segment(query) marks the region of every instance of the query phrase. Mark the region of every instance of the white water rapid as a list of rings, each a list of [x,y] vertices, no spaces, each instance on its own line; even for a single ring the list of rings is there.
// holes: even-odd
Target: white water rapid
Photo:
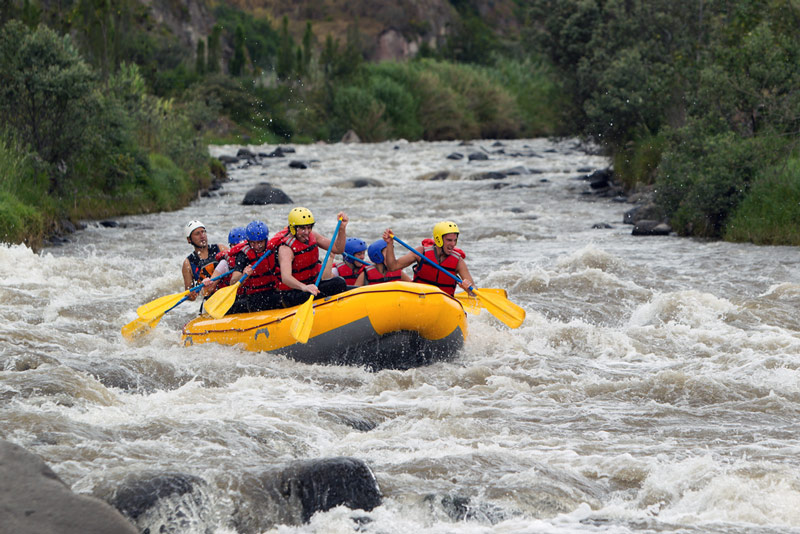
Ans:
[[[754,246],[671,237],[634,237],[621,218],[632,205],[581,194],[589,188],[579,177],[609,164],[604,158],[583,153],[576,142],[533,139],[460,145],[455,142],[296,146],[296,154],[230,170],[231,180],[218,192],[176,212],[122,218],[114,229],[91,223],[64,245],[35,253],[23,246],[0,245],[0,437],[41,456],[75,492],[100,495],[130,474],[180,472],[205,482],[204,499],[184,503],[181,526],[171,532],[250,533],[254,525],[238,519],[247,489],[241,474],[294,460],[345,456],[359,459],[372,469],[383,496],[382,504],[368,512],[339,507],[314,515],[307,524],[285,524],[267,519],[269,533],[473,534],[660,533],[800,533],[800,254],[796,248]],[[211,242],[224,242],[230,229],[261,218],[273,233],[283,227],[291,205],[241,206],[245,192],[265,180],[314,212],[318,231],[331,236],[339,209],[349,213],[348,234],[372,242],[389,226],[406,242],[418,244],[439,220],[454,220],[477,287],[505,287],[511,300],[528,310],[525,324],[513,331],[486,313],[469,317],[470,335],[454,361],[405,371],[370,371],[353,367],[307,365],[276,355],[210,344],[182,348],[179,328],[196,314],[199,304],[187,303],[167,314],[152,334],[130,345],[119,334],[140,304],[182,290],[180,264],[189,251],[181,227],[192,218],[205,222]],[[470,180],[474,173],[515,169],[521,173],[498,180]],[[385,187],[347,188],[336,184],[352,178],[375,178]],[[488,161],[446,160],[453,153],[491,152]],[[451,180],[419,180],[424,174],[452,170]],[[213,155],[236,155],[237,146],[211,147]],[[292,159],[312,162],[306,170],[288,168]],[[157,532],[163,516],[148,524]],[[249,147],[259,153],[276,147]]]

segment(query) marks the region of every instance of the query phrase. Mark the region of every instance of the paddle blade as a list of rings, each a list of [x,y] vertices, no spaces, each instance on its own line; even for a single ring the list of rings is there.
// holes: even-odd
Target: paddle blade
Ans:
[[[188,290],[183,292],[164,296],[142,305],[137,309],[137,313],[141,319],[152,319],[163,314],[174,306],[191,292]]]
[[[234,284],[217,290],[204,304],[204,310],[216,319],[222,318],[233,305],[235,301],[240,282]]]
[[[299,343],[305,343],[308,341],[313,323],[313,305],[314,295],[311,295],[309,299],[303,304],[299,306],[295,314],[295,317],[290,329],[290,333]]]
[[[475,297],[470,296],[468,293],[464,292],[465,293],[459,293],[454,296],[461,304],[465,311],[470,314],[479,315],[481,310],[480,301]]]
[[[143,319],[138,317],[121,328],[121,333],[124,338],[129,341],[150,333],[160,321],[163,316],[162,314],[151,319]]]
[[[472,288],[472,290],[478,297],[482,305],[494,316],[502,322],[512,328],[517,328],[521,325],[525,318],[526,314],[525,310],[501,295]]]

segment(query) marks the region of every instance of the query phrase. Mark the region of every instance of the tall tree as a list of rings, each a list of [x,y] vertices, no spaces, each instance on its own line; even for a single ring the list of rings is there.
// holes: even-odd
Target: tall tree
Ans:
[[[312,49],[314,36],[311,22],[307,21],[302,43],[302,73],[306,74],[309,69],[312,56]]]
[[[282,22],[276,69],[276,73],[279,79],[288,79],[291,75],[294,69],[295,54],[294,53],[294,41],[289,31],[288,22],[288,18],[284,15]]]
[[[219,24],[215,24],[212,30],[211,34],[208,38],[207,63],[207,72],[211,74],[220,72],[221,68],[220,64],[221,58],[221,38],[222,28]]]
[[[205,41],[199,38],[196,49],[196,53],[195,70],[197,74],[201,76],[205,74],[206,70],[206,56]]]
[[[236,77],[241,76],[246,62],[245,51],[245,38],[243,26],[240,24],[236,26],[233,43],[234,45],[234,54],[229,67],[231,75]]]

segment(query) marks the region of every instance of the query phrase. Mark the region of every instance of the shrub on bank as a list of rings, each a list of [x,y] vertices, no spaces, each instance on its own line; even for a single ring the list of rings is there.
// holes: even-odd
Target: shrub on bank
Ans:
[[[800,166],[800,158],[795,156],[759,173],[747,195],[732,215],[724,233],[724,238],[731,241],[750,242],[762,245],[800,245]]]

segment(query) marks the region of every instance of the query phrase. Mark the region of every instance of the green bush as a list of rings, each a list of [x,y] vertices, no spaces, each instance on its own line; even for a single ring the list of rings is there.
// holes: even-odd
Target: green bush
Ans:
[[[356,132],[362,141],[371,142],[381,141],[388,138],[390,127],[384,117],[386,106],[382,103],[366,89],[354,86],[346,86],[336,91],[333,104],[333,113],[340,128],[344,130],[351,128]]]
[[[763,245],[800,245],[800,169],[800,158],[794,157],[759,173],[747,195],[731,216],[724,233],[724,239],[732,241],[745,241]]]
[[[370,76],[369,83],[369,91],[376,99],[384,105],[385,114],[390,126],[392,137],[409,139],[413,140],[420,139],[422,135],[422,128],[417,117],[418,104],[408,90],[399,83],[390,77],[378,74]]]
[[[638,184],[651,184],[655,181],[665,143],[664,135],[655,135],[641,138],[630,142],[624,147],[617,149],[613,156],[613,165],[616,179],[629,189],[633,188]]]
[[[766,140],[757,138],[743,139],[731,132],[712,135],[702,135],[698,128],[689,128],[680,130],[669,137],[668,148],[664,151],[658,173],[656,199],[670,217],[673,228],[680,234],[720,238],[728,219],[745,196],[751,183],[761,168],[772,163],[776,153],[780,150],[780,140]]]

